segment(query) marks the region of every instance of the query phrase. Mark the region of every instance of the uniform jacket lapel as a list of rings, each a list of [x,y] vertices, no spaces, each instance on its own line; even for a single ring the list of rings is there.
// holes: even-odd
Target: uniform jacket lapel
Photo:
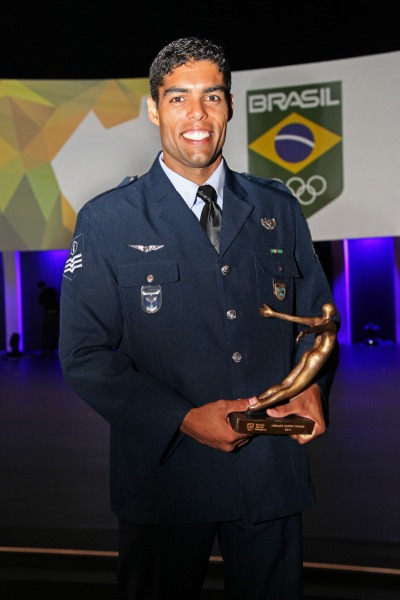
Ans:
[[[235,178],[231,170],[226,167],[226,177],[224,189],[224,198],[222,222],[221,234],[220,257],[226,252],[234,241],[255,207],[247,201],[247,192],[243,189]]]
[[[159,219],[168,227],[181,232],[186,236],[190,237],[193,241],[207,245],[209,244],[204,232],[199,225],[198,219],[171,183],[159,164],[159,158],[157,157],[152,166],[149,172],[148,195],[151,203],[152,209]]]

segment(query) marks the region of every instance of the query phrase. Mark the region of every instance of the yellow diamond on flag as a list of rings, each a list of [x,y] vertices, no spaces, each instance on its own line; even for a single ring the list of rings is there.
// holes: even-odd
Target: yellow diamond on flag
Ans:
[[[285,169],[293,173],[298,173],[341,141],[342,137],[296,113],[292,113],[269,130],[249,144],[249,148],[263,157],[275,163]],[[299,124],[308,129],[313,140],[311,144],[310,139],[301,140],[301,138],[290,140],[294,143],[306,143],[311,150],[303,160],[289,162],[283,158],[278,154],[276,146],[277,139],[282,129],[290,124]]]

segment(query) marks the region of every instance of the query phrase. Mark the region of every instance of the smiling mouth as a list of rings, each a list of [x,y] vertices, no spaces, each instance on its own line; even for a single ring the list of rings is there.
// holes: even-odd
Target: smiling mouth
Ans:
[[[185,139],[195,140],[196,141],[200,141],[207,138],[211,135],[209,132],[201,131],[190,131],[183,134],[182,134]]]

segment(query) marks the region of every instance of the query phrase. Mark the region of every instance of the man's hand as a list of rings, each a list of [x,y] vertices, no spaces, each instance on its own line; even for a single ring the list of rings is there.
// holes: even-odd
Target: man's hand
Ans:
[[[320,389],[317,384],[313,384],[298,395],[293,398],[290,402],[273,408],[268,408],[266,411],[269,416],[281,418],[291,414],[294,414],[312,419],[315,423],[312,434],[307,435],[301,434],[289,436],[297,440],[299,444],[304,444],[321,435],[327,430],[323,413]]]
[[[236,400],[220,400],[206,404],[200,407],[191,409],[186,415],[183,420],[180,427],[180,431],[201,443],[225,452],[230,452],[248,443],[251,438],[251,434],[246,434],[235,432],[228,419],[228,414],[232,412],[243,412],[256,402],[256,397]]]

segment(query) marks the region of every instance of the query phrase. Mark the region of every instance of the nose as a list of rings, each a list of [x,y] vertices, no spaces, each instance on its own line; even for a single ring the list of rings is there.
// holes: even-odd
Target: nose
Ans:
[[[201,99],[197,99],[199,100],[192,100],[189,107],[188,114],[188,118],[191,118],[195,120],[199,120],[203,119],[207,117],[207,114],[205,106]]]

